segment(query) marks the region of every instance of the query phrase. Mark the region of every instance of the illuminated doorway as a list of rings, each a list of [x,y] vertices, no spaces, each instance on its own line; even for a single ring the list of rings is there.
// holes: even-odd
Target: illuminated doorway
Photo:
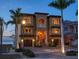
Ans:
[[[46,33],[44,30],[41,30],[37,32],[37,42],[39,46],[44,46],[45,45]]]

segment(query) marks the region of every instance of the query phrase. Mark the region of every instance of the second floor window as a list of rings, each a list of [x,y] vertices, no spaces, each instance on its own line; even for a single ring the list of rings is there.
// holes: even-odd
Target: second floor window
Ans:
[[[32,18],[28,17],[26,19],[26,24],[31,24],[31,19]]]
[[[59,23],[59,18],[54,18],[53,17],[52,22],[54,25],[58,25],[60,22]]]
[[[30,28],[26,28],[25,30],[24,28],[24,32],[29,33],[33,32],[32,31]]]
[[[56,28],[52,28],[52,33],[57,34],[61,33],[60,32],[60,29]]]
[[[26,21],[26,25],[27,25],[31,24],[31,17],[25,17],[22,19]]]
[[[45,20],[43,19],[39,19],[38,22],[38,24],[44,24],[45,22]]]

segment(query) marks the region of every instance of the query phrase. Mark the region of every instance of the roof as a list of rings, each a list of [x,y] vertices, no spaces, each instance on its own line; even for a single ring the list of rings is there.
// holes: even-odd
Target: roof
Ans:
[[[26,16],[24,15],[32,16],[36,16],[34,14],[26,13],[21,13],[21,16]]]
[[[39,12],[35,12],[35,14],[39,14],[48,15],[48,13]]]
[[[65,19],[64,24],[68,24],[66,25],[70,24],[74,25],[78,24],[78,21],[72,21],[66,20]]]
[[[62,16],[56,15],[50,15],[47,17],[60,17]]]

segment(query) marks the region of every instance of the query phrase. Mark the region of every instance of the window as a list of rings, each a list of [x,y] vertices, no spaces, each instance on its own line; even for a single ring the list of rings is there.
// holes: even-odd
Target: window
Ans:
[[[40,24],[44,24],[45,22],[45,20],[43,19],[39,19],[38,22]]]
[[[24,29],[24,33],[25,32],[29,33],[33,31],[29,28],[25,28],[27,29]]]
[[[31,19],[32,18],[28,17],[26,19],[26,24],[31,24]]]
[[[56,28],[53,28],[52,30],[52,34],[53,33],[57,34],[60,33],[60,29]]]
[[[52,21],[53,24],[58,25],[59,23],[59,18],[53,18]]]
[[[31,24],[31,17],[25,17],[22,19],[26,21],[26,24]]]

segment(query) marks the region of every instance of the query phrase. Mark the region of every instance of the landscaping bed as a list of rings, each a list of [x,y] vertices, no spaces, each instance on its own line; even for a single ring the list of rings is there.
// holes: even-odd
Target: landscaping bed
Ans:
[[[35,57],[35,54],[29,49],[23,49],[19,48],[21,49],[15,49],[15,52],[22,52],[22,54],[28,57]]]
[[[70,51],[67,51],[66,54],[68,56],[77,56],[78,55],[78,51],[72,51],[74,50]]]

